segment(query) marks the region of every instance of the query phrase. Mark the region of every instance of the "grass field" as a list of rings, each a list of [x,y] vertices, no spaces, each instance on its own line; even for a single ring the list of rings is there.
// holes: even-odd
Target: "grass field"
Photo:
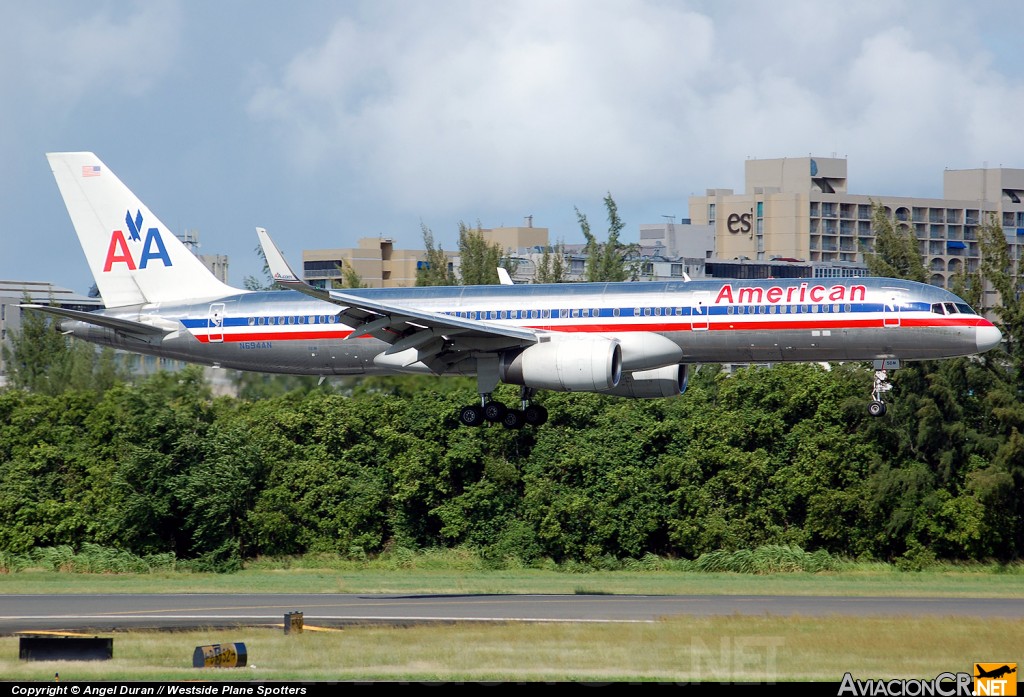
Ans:
[[[847,671],[857,678],[932,678],[942,672],[967,672],[974,662],[1024,662],[1024,629],[1019,621],[930,618],[794,618],[734,616],[627,624],[453,624],[404,627],[362,626],[285,636],[280,628],[114,633],[114,660],[101,662],[20,662],[17,637],[0,637],[0,676],[5,680],[51,680],[58,671],[62,681],[166,680],[411,681],[591,681],[736,682],[839,681]],[[740,574],[665,571],[605,571],[534,569],[487,571],[471,564],[425,558],[404,565],[326,564],[312,560],[256,563],[236,574],[161,572],[142,574],[65,573],[30,569],[0,575],[0,594],[63,593],[288,592],[429,593],[787,594],[792,595],[1018,597],[1024,602],[1024,566],[937,567],[927,572],[904,573],[885,565],[847,564],[841,570],[815,573]],[[242,642],[249,652],[245,668],[192,669],[192,652],[199,645]]]
[[[274,628],[114,634],[114,660],[99,662],[19,662],[16,637],[0,637],[0,675],[6,680],[51,680],[58,671],[62,681],[162,680],[411,681],[597,681],[738,682],[839,681],[846,671],[858,679],[933,678],[941,672],[970,672],[973,662],[1022,662],[1024,653],[1020,622],[931,618],[894,618],[886,619],[727,617],[712,619],[680,619],[640,624],[460,624],[389,628],[368,626],[288,635]],[[241,668],[192,668],[192,654],[196,646],[240,642],[246,644],[248,666]]]

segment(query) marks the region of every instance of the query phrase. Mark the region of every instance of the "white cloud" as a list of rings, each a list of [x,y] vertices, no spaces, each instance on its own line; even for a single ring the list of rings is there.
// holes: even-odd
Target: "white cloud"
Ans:
[[[16,89],[24,96],[30,94],[44,104],[70,105],[88,95],[97,98],[111,93],[136,95],[144,93],[171,68],[178,51],[181,20],[179,8],[174,1],[140,3],[132,11],[115,13],[110,6],[74,5],[61,7],[44,4],[29,4],[6,12],[0,52],[5,58],[1,89],[6,92]]]
[[[340,159],[378,183],[404,190],[407,204],[414,207],[442,196],[471,202],[557,186],[563,191],[602,191],[612,179],[625,182],[649,175],[652,147],[662,150],[673,135],[692,77],[706,70],[711,48],[711,24],[707,18],[666,4],[573,2],[549,4],[522,2],[504,4],[497,12],[472,12],[478,4],[459,5],[468,11],[453,22],[421,13],[396,18],[387,26],[367,26],[347,17],[335,24],[323,44],[295,56],[276,83],[262,88],[251,100],[250,113],[274,121],[290,137],[296,160],[306,166],[336,166]]]
[[[893,163],[912,159],[929,168],[976,156],[976,151],[1013,133],[1009,113],[1001,117],[975,105],[992,103],[991,91],[1018,95],[1022,86],[987,62],[982,41],[961,36],[969,21],[953,3],[863,3],[829,7],[816,2],[760,3],[593,2],[578,0],[554,3],[521,0],[494,5],[451,1],[443,6],[377,3],[374,15],[347,15],[332,22],[322,43],[304,49],[250,98],[250,114],[275,128],[297,168],[330,176],[342,170],[359,175],[368,189],[390,190],[396,205],[411,210],[499,205],[510,200],[536,200],[555,190],[563,197],[596,196],[607,189],[628,197],[674,197],[741,178],[742,158],[816,154],[850,156],[852,169],[897,187]]]

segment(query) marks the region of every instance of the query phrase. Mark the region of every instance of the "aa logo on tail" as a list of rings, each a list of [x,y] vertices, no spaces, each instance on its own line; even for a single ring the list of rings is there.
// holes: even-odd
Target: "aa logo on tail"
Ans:
[[[146,269],[151,260],[160,260],[166,268],[172,264],[157,227],[151,227],[146,230],[144,242],[142,237],[143,221],[141,211],[137,211],[135,218],[127,210],[125,219],[128,232],[127,241],[123,230],[113,230],[103,270],[110,273],[114,264],[123,263],[127,265],[128,270]],[[141,242],[141,253],[136,264],[136,259],[129,245],[129,240],[137,250]]]

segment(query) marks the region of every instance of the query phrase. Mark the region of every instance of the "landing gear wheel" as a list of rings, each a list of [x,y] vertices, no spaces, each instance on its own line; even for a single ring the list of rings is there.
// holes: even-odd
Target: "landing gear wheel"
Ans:
[[[537,405],[530,405],[525,408],[523,413],[526,423],[532,426],[539,426],[544,424],[548,418],[548,412],[543,406]]]
[[[471,405],[462,408],[459,415],[459,419],[462,424],[468,426],[480,426],[484,421],[484,409],[476,405]]]
[[[501,422],[508,411],[508,408],[502,403],[494,401],[488,401],[483,408],[483,414],[485,419],[493,423]]]
[[[892,386],[888,379],[888,374],[886,369],[877,369],[874,374],[873,386],[871,395],[872,401],[868,407],[868,411],[871,416],[876,417],[883,416],[886,412],[886,405],[882,400],[884,393],[892,390]]]
[[[524,414],[522,411],[514,409],[508,409],[500,421],[507,429],[521,429],[525,422]]]

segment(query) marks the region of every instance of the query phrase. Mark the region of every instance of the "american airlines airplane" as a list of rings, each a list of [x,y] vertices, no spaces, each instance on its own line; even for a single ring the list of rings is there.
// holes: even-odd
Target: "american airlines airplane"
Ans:
[[[93,153],[48,153],[48,159],[105,305],[105,310],[86,312],[34,305],[28,307],[61,317],[63,330],[82,339],[123,350],[240,370],[325,376],[409,373],[476,376],[480,402],[460,409],[459,422],[470,427],[493,421],[509,428],[543,424],[547,411],[531,401],[538,390],[593,392],[631,398],[670,398],[684,393],[691,366],[701,363],[872,361],[876,370],[869,412],[884,415],[888,372],[903,361],[961,356],[988,351],[1001,341],[1000,331],[951,292],[933,286],[889,278],[683,281],[322,290],[298,278],[264,229],[256,228],[274,279],[285,291],[245,291],[222,284]],[[510,408],[490,397],[500,382],[520,386],[520,405]]]

